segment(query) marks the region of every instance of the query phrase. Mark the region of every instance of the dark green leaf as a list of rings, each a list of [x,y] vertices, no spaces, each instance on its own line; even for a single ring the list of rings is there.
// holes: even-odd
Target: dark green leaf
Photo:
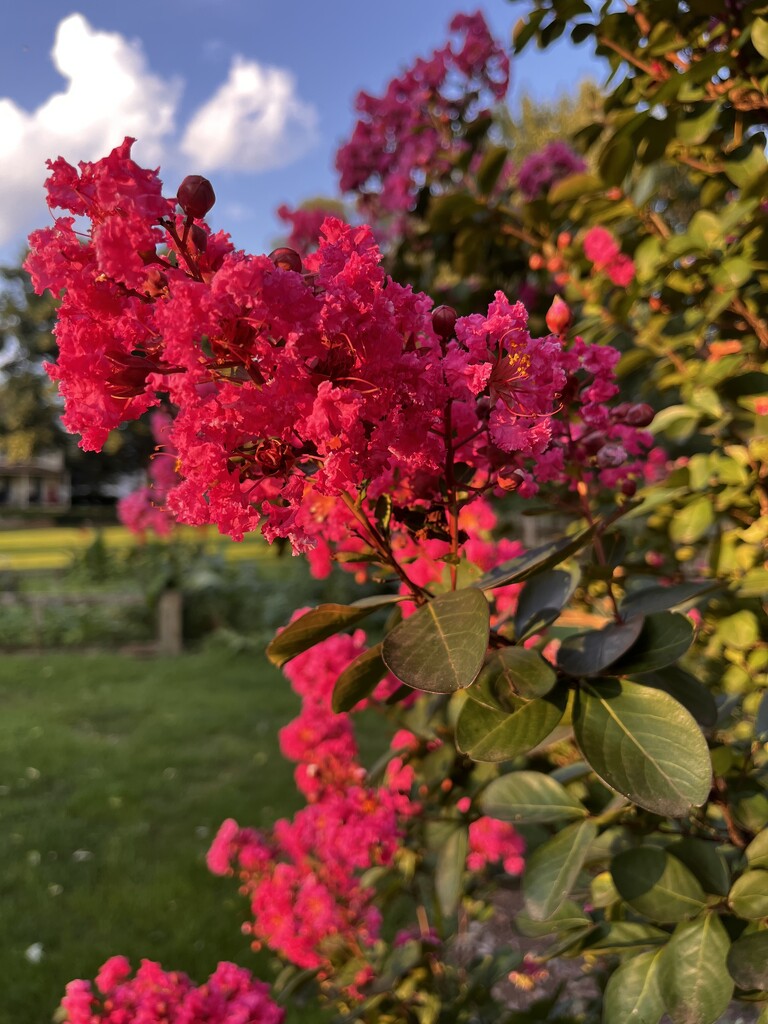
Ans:
[[[476,173],[476,179],[480,192],[485,195],[493,190],[509,156],[507,147],[491,146],[485,154]]]
[[[537,848],[527,861],[522,888],[527,912],[534,921],[542,921],[554,914],[569,895],[582,868],[590,844],[597,837],[597,827],[592,821],[584,820],[567,826],[555,836]]]
[[[598,166],[602,180],[608,185],[620,185],[635,161],[635,148],[630,138],[617,138],[614,134],[599,157]]]
[[[437,847],[437,860],[435,874],[435,886],[438,902],[444,916],[451,916],[457,909],[463,889],[463,881],[468,845],[468,828],[463,822],[430,822],[431,844]]]
[[[625,962],[612,974],[605,991],[603,1009],[603,1024],[658,1024],[664,1012],[664,1004],[659,985],[660,951],[652,950],[633,957]]]
[[[528,701],[517,699],[517,706],[512,712],[498,711],[471,700],[466,701],[459,716],[456,728],[456,745],[474,761],[495,762],[510,760],[532,749],[548,736],[558,724],[564,713],[567,700],[567,690],[558,690],[545,697]]]
[[[377,644],[354,659],[341,674],[335,683],[332,696],[332,707],[335,713],[348,712],[359,702],[370,695],[387,671],[381,656],[382,644]]]
[[[467,687],[474,681],[482,667],[487,649],[489,633],[489,606],[482,591],[470,588],[438,596],[396,627],[384,640],[382,652],[384,662],[397,678],[411,687],[429,692],[446,693]]]
[[[726,969],[726,960],[730,946],[729,938],[717,914],[706,913],[691,921],[681,922],[676,928],[670,941],[662,952],[659,971],[659,984],[668,1015],[674,1024],[714,1024],[727,1007],[733,993],[733,983]]]
[[[652,925],[635,922],[620,921],[603,924],[589,940],[586,945],[591,950],[599,950],[603,953],[622,953],[660,946],[668,940],[668,933]]]
[[[283,629],[268,645],[266,651],[268,657],[276,666],[281,667],[292,658],[317,644],[323,640],[350,627],[382,607],[404,600],[399,595],[384,595],[376,597],[365,598],[351,605],[331,604],[323,604],[309,611]]]
[[[759,869],[745,871],[734,883],[729,894],[729,905],[735,914],[748,920],[758,920],[768,917],[768,871]]]
[[[755,724],[755,736],[758,741],[763,743],[768,741],[768,690],[762,696],[757,712]]]
[[[585,173],[571,175],[556,182],[551,188],[548,195],[549,202],[553,204],[565,201],[571,201],[601,191],[604,187],[602,181],[594,175]]]
[[[519,595],[514,619],[516,635],[520,639],[528,633],[535,632],[554,621],[573,593],[578,583],[578,575],[560,570],[552,570],[530,578],[524,585]]]
[[[617,889],[621,896],[635,911],[652,920],[661,923],[673,923],[695,916],[706,906],[706,896],[695,876],[677,859],[658,847],[643,846],[618,854],[611,863],[611,873]]]
[[[730,887],[730,872],[726,861],[715,842],[686,837],[672,843],[666,847],[667,851],[685,864],[696,877],[706,892],[722,896],[727,895]]]
[[[473,586],[483,589],[492,589],[514,583],[521,582],[559,564],[586,544],[594,532],[595,526],[591,526],[572,537],[565,538],[536,547],[522,555],[508,561],[481,577]]]
[[[536,651],[518,647],[507,647],[495,652],[486,663],[476,681],[467,692],[471,699],[490,708],[502,711],[515,711],[519,704],[518,698],[531,699],[543,696],[550,692],[556,681],[556,674],[548,662]]]
[[[632,615],[656,613],[674,609],[694,602],[698,599],[722,589],[723,584],[718,581],[705,580],[694,581],[662,587],[658,586],[649,587],[628,594],[621,603],[621,609],[627,616]]]
[[[567,637],[561,644],[557,654],[557,666],[571,676],[592,675],[600,675],[632,647],[640,636],[644,620],[641,615],[621,623],[611,623],[599,630],[593,630]]]
[[[761,930],[744,934],[732,945],[727,958],[727,964],[730,975],[742,990],[768,990],[768,930]]]
[[[691,623],[685,616],[671,612],[664,612],[646,616],[639,639],[627,653],[611,666],[611,672],[619,675],[637,674],[654,671],[676,662],[689,648],[693,639],[693,628]]]
[[[674,817],[686,815],[692,806],[700,806],[707,798],[711,784],[711,767],[707,745],[694,719],[683,707],[665,693],[622,680],[606,680],[593,684],[584,683],[577,692],[574,710],[574,728],[576,739],[584,757],[604,782],[639,805],[655,813]]]
[[[562,785],[543,773],[531,771],[520,771],[503,775],[492,781],[480,796],[480,805],[485,815],[518,824],[557,823],[571,819],[584,818],[589,814],[583,804],[569,793]]]

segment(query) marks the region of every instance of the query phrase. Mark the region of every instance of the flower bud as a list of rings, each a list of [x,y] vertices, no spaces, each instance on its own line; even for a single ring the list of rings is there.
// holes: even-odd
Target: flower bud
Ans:
[[[629,498],[633,497],[637,490],[637,484],[635,480],[628,479],[623,482],[621,486],[621,493],[625,496]]]
[[[432,325],[435,332],[441,339],[448,340],[453,336],[458,315],[455,309],[447,305],[441,305],[432,310]]]
[[[197,252],[204,253],[207,248],[208,235],[204,229],[198,225],[193,225],[190,234],[190,239]]]
[[[209,180],[199,175],[186,176],[178,189],[177,200],[179,205],[187,216],[196,219],[204,217],[215,203],[215,193]]]
[[[640,428],[648,426],[654,418],[655,413],[651,406],[646,403],[637,403],[630,406],[625,415],[625,421],[628,425]]]
[[[602,469],[612,468],[616,468],[623,464],[627,458],[627,453],[623,446],[613,443],[608,443],[599,450],[596,457],[598,467]]]
[[[529,258],[529,265],[530,269],[534,270],[540,270],[544,265],[544,260],[542,256],[538,253],[533,253]]]
[[[559,296],[555,296],[545,318],[546,325],[551,332],[559,336],[564,336],[571,324],[573,319],[571,311],[569,307]]]
[[[562,231],[564,232],[560,232],[557,238],[557,246],[558,250],[564,250],[571,244],[572,238],[571,234],[568,232]]]
[[[291,248],[285,247],[281,247],[274,250],[269,254],[269,258],[274,262],[277,267],[284,270],[289,270],[300,273],[302,269],[302,261],[298,252]]]

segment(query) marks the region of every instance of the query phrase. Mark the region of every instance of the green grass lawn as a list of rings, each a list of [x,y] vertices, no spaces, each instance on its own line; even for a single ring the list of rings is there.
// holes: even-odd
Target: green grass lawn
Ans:
[[[279,756],[276,731],[297,712],[297,702],[283,676],[271,668],[262,655],[234,656],[208,652],[174,659],[137,660],[105,655],[5,656],[0,663],[0,819],[0,1024],[47,1024],[70,978],[92,977],[107,956],[122,952],[135,963],[145,956],[204,980],[220,959],[231,959],[268,977],[268,956],[253,954],[238,930],[248,911],[232,880],[211,877],[203,863],[206,849],[221,820],[231,815],[244,824],[265,825],[299,807],[290,766]],[[30,962],[27,950],[41,943],[41,961]],[[291,1019],[310,1023],[320,1019],[305,1011]]]

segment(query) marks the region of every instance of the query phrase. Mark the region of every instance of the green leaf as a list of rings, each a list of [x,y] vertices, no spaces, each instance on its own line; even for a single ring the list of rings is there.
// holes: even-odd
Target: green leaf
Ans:
[[[476,181],[481,194],[486,195],[492,191],[509,157],[509,153],[506,147],[496,146],[491,146],[485,154],[476,173]]]
[[[720,581],[704,580],[676,584],[669,586],[653,586],[629,593],[621,603],[621,611],[627,615],[648,614],[671,610],[693,602],[697,599],[722,589],[723,585]]]
[[[517,698],[515,710],[511,712],[499,711],[470,700],[466,701],[459,716],[456,728],[456,742],[458,749],[475,761],[486,762],[498,762],[512,759],[532,749],[549,735],[562,719],[567,701],[567,692],[563,689],[554,692],[545,697],[527,701]]]
[[[618,137],[613,134],[599,157],[598,164],[600,174],[603,181],[608,185],[620,185],[635,161],[635,149],[632,139],[625,137]]]
[[[430,692],[447,693],[470,686],[480,672],[487,652],[489,632],[489,605],[481,590],[469,588],[440,595],[396,627],[384,640],[382,654],[384,662],[396,677],[409,686]]]
[[[686,815],[692,806],[701,806],[708,796],[711,784],[711,766],[706,742],[692,716],[679,704],[665,693],[623,680],[610,679],[595,683],[583,683],[577,691],[573,719],[576,739],[584,757],[599,777],[608,785],[640,806],[658,814],[675,817]]]
[[[768,59],[768,19],[762,18],[756,18],[752,26],[751,33],[751,40],[755,48],[762,57]]]
[[[528,633],[536,632],[556,619],[574,592],[578,583],[579,575],[561,570],[552,570],[531,578],[524,585],[518,597],[514,620],[516,636],[521,639]]]
[[[722,896],[727,895],[730,887],[730,871],[727,863],[715,842],[689,837],[685,837],[668,845],[665,849],[684,864],[696,877],[706,892]]]
[[[733,993],[733,983],[726,969],[726,959],[731,943],[717,913],[706,913],[695,919],[680,923],[676,928],[670,941],[662,952],[659,971],[659,982],[667,1013],[674,1024],[714,1024],[727,1007]]]
[[[604,186],[602,181],[594,175],[586,173],[572,174],[556,182],[550,189],[548,195],[548,200],[550,204],[578,199],[603,190]]]
[[[556,674],[548,662],[536,651],[518,647],[507,647],[498,651],[487,661],[476,681],[467,692],[471,699],[492,709],[514,712],[519,704],[518,698],[531,699],[543,696],[550,692],[556,681]]]
[[[738,188],[747,189],[766,173],[765,144],[765,138],[761,132],[754,136],[744,145],[730,153],[725,161],[724,169],[727,176]]]
[[[350,605],[345,605],[329,603],[321,605],[309,611],[283,629],[270,643],[266,649],[267,656],[277,667],[281,667],[294,657],[331,636],[348,628],[365,618],[380,608],[404,600],[400,595],[383,595],[363,599]]]
[[[755,737],[760,742],[764,742],[768,741],[768,690],[763,695],[758,708],[755,723]]]
[[[611,873],[616,887],[624,901],[636,911],[651,920],[661,923],[674,923],[697,915],[706,905],[706,896],[695,876],[677,859],[658,847],[642,846],[619,854],[611,862]]]
[[[714,130],[722,110],[718,103],[707,102],[702,105],[703,109],[694,116],[685,118],[680,120],[677,127],[677,133],[680,141],[687,145],[699,145],[705,142],[710,134]]]
[[[574,797],[559,783],[544,773],[529,771],[519,771],[503,775],[492,781],[481,794],[479,802],[484,814],[505,821],[528,824],[557,823],[588,816],[588,812],[582,803]]]
[[[717,721],[717,705],[711,692],[697,679],[677,665],[671,665],[657,672],[645,673],[632,681],[664,691],[685,707],[703,729],[712,729]]]
[[[768,871],[759,869],[745,871],[734,883],[729,894],[729,904],[734,913],[740,917],[749,920],[759,920],[768,916]]]
[[[654,671],[676,662],[689,648],[693,639],[693,628],[691,622],[684,616],[676,613],[665,612],[646,616],[639,638],[632,648],[622,657],[611,665],[611,673],[620,675],[637,674]]]
[[[611,976],[605,991],[603,1007],[602,1024],[658,1024],[665,1010],[659,984],[660,951],[653,950],[635,956],[621,965]]]
[[[591,950],[598,950],[603,953],[623,953],[647,948],[664,944],[668,938],[668,933],[652,925],[636,922],[619,921],[603,924],[588,941],[585,945]]]
[[[580,549],[588,542],[595,530],[595,524],[573,536],[539,546],[521,555],[502,564],[480,578],[474,585],[484,590],[521,582],[559,564]]]
[[[515,914],[515,929],[527,937],[540,937],[560,932],[583,929],[591,925],[592,921],[578,904],[571,900],[567,900],[545,922],[535,921],[522,911]]]
[[[581,870],[590,845],[597,835],[597,827],[592,821],[584,820],[567,826],[555,836],[537,848],[528,860],[523,878],[522,889],[527,912],[534,921],[542,921],[554,914],[569,895]]]
[[[567,637],[561,644],[557,654],[557,663],[559,668],[571,676],[598,675],[614,663],[633,646],[640,636],[644,621],[642,615],[620,623],[610,623],[602,629],[589,631]]]
[[[676,544],[691,544],[703,537],[714,521],[714,510],[711,496],[701,496],[688,503],[683,511],[673,518],[670,528],[670,537]]]
[[[388,670],[381,657],[382,644],[378,644],[364,652],[352,661],[336,680],[332,695],[332,710],[337,713],[348,712],[363,699],[369,696]]]
[[[429,846],[437,850],[437,859],[435,873],[435,889],[439,905],[443,914],[449,916],[455,913],[462,895],[464,874],[468,847],[468,830],[466,824],[458,822],[429,822]]]
[[[727,959],[728,971],[739,987],[745,990],[768,990],[768,930],[760,930],[742,935],[731,947]]]
[[[745,850],[745,856],[750,868],[768,868],[768,829],[758,833]]]

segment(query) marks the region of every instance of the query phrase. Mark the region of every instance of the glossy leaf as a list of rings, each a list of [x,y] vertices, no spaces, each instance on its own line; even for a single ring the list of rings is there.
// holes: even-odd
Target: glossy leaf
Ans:
[[[611,862],[611,873],[616,887],[622,898],[632,909],[653,921],[664,923],[673,923],[696,916],[706,905],[706,897],[703,889],[693,874],[677,859],[660,848],[651,846],[642,846],[622,853]]]
[[[768,19],[764,18],[756,18],[752,26],[751,39],[753,44],[762,57],[768,60]]]
[[[494,709],[512,711],[516,709],[519,697],[530,699],[543,696],[550,692],[556,681],[556,674],[548,662],[544,660],[538,652],[519,647],[508,647],[498,651],[488,660],[477,679],[468,692],[472,700]]]
[[[659,983],[660,952],[652,950],[635,956],[623,963],[611,976],[605,991],[603,1007],[603,1024],[658,1024],[665,1010]]]
[[[603,953],[622,953],[646,950],[650,947],[657,947],[663,945],[668,939],[668,933],[650,924],[635,922],[619,921],[604,923],[587,942],[586,946],[591,950],[598,950]]]
[[[383,595],[378,597],[367,598],[350,605],[327,603],[310,610],[283,629],[268,645],[266,651],[269,660],[279,668],[294,657],[326,639],[354,625],[380,608],[402,600],[399,595]]]
[[[557,654],[557,666],[571,676],[592,675],[600,675],[628,651],[637,640],[643,627],[643,616],[638,616],[623,623],[611,623],[599,630],[593,630],[567,637],[561,644]]]
[[[543,921],[555,913],[569,895],[582,868],[590,844],[597,837],[597,827],[592,821],[584,820],[567,826],[555,836],[536,849],[527,861],[522,887],[527,912],[534,921]]]
[[[555,823],[585,817],[589,814],[581,802],[569,794],[565,787],[547,775],[532,771],[520,771],[503,775],[492,781],[482,793],[479,801],[484,814],[509,822],[530,824],[539,823]]]
[[[768,868],[768,830],[763,830],[757,835],[747,847],[745,851],[745,856],[750,868]]]
[[[575,535],[536,547],[525,553],[502,564],[480,578],[474,585],[481,589],[492,589],[514,583],[522,582],[532,576],[554,567],[579,550],[588,542],[595,530],[595,526],[591,526]]]
[[[714,1024],[727,1007],[733,993],[733,982],[726,969],[726,960],[730,946],[730,940],[717,914],[706,913],[693,920],[682,922],[676,928],[671,939],[661,954],[659,970],[659,982],[667,1013],[674,1024]]]
[[[335,713],[348,712],[362,700],[369,696],[388,670],[381,657],[382,644],[377,644],[354,659],[340,675],[336,681],[332,695],[332,708]]]
[[[692,675],[676,665],[670,665],[656,672],[644,674],[631,681],[666,692],[689,712],[703,729],[712,729],[717,721],[717,706],[714,698],[710,691]]]
[[[489,606],[481,590],[470,588],[440,595],[395,628],[384,640],[382,654],[384,662],[396,677],[412,688],[439,693],[449,693],[469,686],[476,678],[482,667],[487,649],[489,633]]]
[[[498,762],[512,759],[532,749],[548,736],[559,723],[564,713],[567,700],[567,692],[559,689],[545,697],[528,701],[517,699],[515,709],[510,712],[496,710],[471,700],[466,701],[459,716],[456,728],[456,743],[459,749],[473,760],[483,762]]]
[[[599,777],[608,785],[639,805],[655,813],[674,817],[686,815],[692,806],[700,806],[707,798],[711,784],[711,766],[706,742],[691,715],[669,695],[623,680],[611,679],[592,684],[584,682],[577,692],[573,716],[575,736],[584,757]]]
[[[684,616],[670,611],[646,616],[640,636],[634,646],[621,658],[611,666],[611,674],[638,674],[663,668],[677,661],[689,648],[693,639],[693,628],[691,622]]]
[[[533,577],[526,582],[519,595],[514,619],[516,635],[520,638],[529,633],[537,631],[555,620],[572,595],[578,583],[578,575],[560,570],[552,570]]]
[[[731,910],[740,917],[749,920],[758,920],[768,917],[768,871],[759,869],[745,871],[734,883],[730,891],[728,899]]]
[[[640,614],[646,615],[673,609],[720,590],[723,585],[717,581],[694,581],[663,587],[658,586],[648,587],[628,594],[621,603],[621,611],[628,616]]]
[[[739,987],[745,990],[768,990],[768,928],[745,934],[733,943],[727,957],[728,971]]]
[[[666,850],[680,861],[693,873],[707,893],[723,896],[727,895],[730,887],[730,872],[727,861],[714,841],[685,837],[667,845]]]

